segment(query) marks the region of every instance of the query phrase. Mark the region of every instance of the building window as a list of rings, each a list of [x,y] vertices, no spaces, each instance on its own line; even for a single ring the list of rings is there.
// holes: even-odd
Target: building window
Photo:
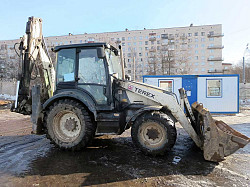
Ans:
[[[192,35],[192,33],[188,33],[188,36],[191,37]]]
[[[136,40],[136,37],[134,37],[134,40]]]
[[[151,41],[151,45],[154,45],[154,41]]]
[[[213,53],[214,51],[215,50],[210,50],[210,53]]]
[[[125,43],[122,43],[122,46],[125,46]]]
[[[198,44],[195,44],[195,48],[198,48]]]
[[[82,43],[82,40],[80,40],[80,43]]]
[[[197,62],[196,61],[195,66],[198,66],[200,64]]]
[[[130,57],[131,57],[131,53],[128,53],[127,56]]]
[[[140,35],[139,40],[143,40],[143,37],[141,36]]]
[[[160,41],[158,39],[157,44],[160,44]]]
[[[122,37],[122,41],[125,41],[125,37]]]
[[[195,38],[195,42],[198,42],[198,38]]]
[[[131,37],[128,37],[128,40],[131,40]]]
[[[148,41],[145,41],[145,45],[148,45]]]
[[[205,44],[201,44],[201,47],[204,48],[205,46]]]
[[[201,42],[205,42],[205,38],[201,38]]]
[[[136,46],[136,42],[132,43]]]
[[[159,80],[159,87],[164,89],[169,92],[173,92],[173,80]]]
[[[195,56],[195,60],[198,60],[198,56]]]
[[[142,56],[142,53],[139,53],[139,56]]]
[[[205,50],[201,50],[201,53],[204,54],[205,52]]]
[[[205,56],[202,56],[201,59],[204,60],[205,60]]]
[[[209,71],[209,72],[213,72],[214,70],[214,68],[210,68]]]
[[[205,62],[201,62],[201,65],[205,65]]]
[[[131,70],[128,70],[128,73],[131,73]]]
[[[198,54],[198,50],[195,50],[195,54]]]
[[[142,45],[142,42],[140,40],[139,45]]]
[[[202,68],[201,71],[204,72],[205,70],[205,68]]]
[[[214,41],[214,38],[209,38],[209,41]]]
[[[196,73],[198,70],[198,68],[195,68]]]
[[[196,32],[195,31],[194,36],[198,36],[198,32]]]
[[[210,65],[214,65],[214,62],[210,62]]]
[[[207,79],[207,97],[220,97],[222,96],[221,89],[221,84],[222,80],[220,79]]]
[[[148,47],[145,47],[145,50],[148,50]]]
[[[191,43],[192,41],[192,39],[188,39],[188,42]]]
[[[128,46],[132,45],[130,44],[132,43],[128,42]]]
[[[192,45],[190,44],[189,43],[188,48],[192,48]]]
[[[201,32],[201,36],[205,36],[205,32]]]

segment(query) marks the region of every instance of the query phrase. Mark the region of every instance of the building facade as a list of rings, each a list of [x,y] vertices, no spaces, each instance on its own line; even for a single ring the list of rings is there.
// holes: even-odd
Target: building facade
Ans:
[[[86,33],[78,35],[54,36],[44,38],[49,49],[58,45],[65,45],[79,43],[107,42],[117,47],[121,44],[123,51],[123,55],[127,74],[131,75],[132,79],[138,81],[142,81],[142,75],[163,75],[186,74],[208,74],[223,73],[222,60],[223,62],[222,53],[223,46],[222,43],[222,24],[213,25],[193,26],[192,24],[188,27],[165,28],[157,29],[151,29],[135,30],[131,31],[127,29],[124,31],[88,34]],[[0,74],[2,78],[11,79],[17,77],[17,67],[19,67],[20,60],[13,47],[18,40],[7,40],[5,41],[0,41]],[[52,59],[55,59],[54,53],[50,52]]]

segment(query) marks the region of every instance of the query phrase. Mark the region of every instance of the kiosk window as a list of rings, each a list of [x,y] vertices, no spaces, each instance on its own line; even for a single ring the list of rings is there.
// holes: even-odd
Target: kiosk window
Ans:
[[[159,86],[164,89],[168,91],[169,92],[173,92],[173,80],[160,80],[159,82]]]
[[[220,97],[222,96],[221,91],[221,79],[214,79],[212,80],[207,80],[207,97]]]

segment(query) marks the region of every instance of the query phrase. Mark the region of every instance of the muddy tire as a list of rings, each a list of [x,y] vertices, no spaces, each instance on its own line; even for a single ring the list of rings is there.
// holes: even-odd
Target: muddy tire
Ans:
[[[133,142],[140,150],[146,154],[153,155],[162,155],[173,147],[175,143],[177,134],[176,135],[176,130],[175,125],[173,121],[169,116],[164,113],[156,111],[152,112],[150,112],[143,114],[137,118],[132,126],[131,134]]]
[[[87,146],[87,145],[93,137],[96,129],[96,125],[92,121],[90,116],[87,110],[79,103],[75,101],[66,99],[64,100],[60,100],[54,103],[49,109],[46,113],[45,119],[45,123],[47,130],[47,136],[51,141],[53,143],[57,146],[63,149],[72,150],[78,150],[82,149]]]

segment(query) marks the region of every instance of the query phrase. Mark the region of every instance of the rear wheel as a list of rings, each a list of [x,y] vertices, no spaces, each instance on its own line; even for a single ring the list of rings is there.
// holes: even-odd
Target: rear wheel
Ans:
[[[132,127],[131,133],[132,139],[135,145],[143,151],[144,153],[154,155],[161,155],[172,148],[174,146],[176,139],[177,134],[176,133],[176,129],[173,121],[169,116],[164,113],[156,111],[148,113],[146,113],[138,117],[134,123]]]
[[[79,103],[75,101],[64,99],[66,100],[61,100],[55,103],[49,109],[46,114],[45,120],[47,129],[47,137],[56,145],[61,148],[74,150],[78,150],[84,148],[89,142],[93,138],[96,128],[96,127],[92,122],[89,114],[83,106]]]

